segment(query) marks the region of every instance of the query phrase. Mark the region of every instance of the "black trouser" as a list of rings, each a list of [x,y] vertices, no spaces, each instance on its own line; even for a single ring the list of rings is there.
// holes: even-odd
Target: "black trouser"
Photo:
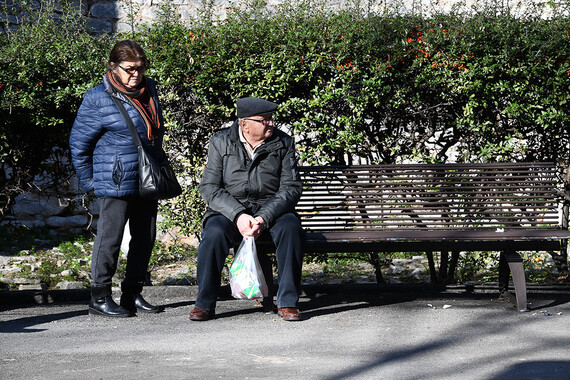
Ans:
[[[218,291],[220,286],[222,269],[230,249],[242,240],[242,236],[234,223],[222,215],[213,215],[206,220],[202,234],[202,239],[198,250],[197,279],[199,289],[195,306],[202,309],[211,310],[215,308]],[[301,226],[300,221],[296,215],[289,213],[280,217],[270,229],[269,232],[276,247],[276,253],[278,265],[278,282],[277,307],[297,307],[302,267],[305,233]],[[273,279],[266,279],[267,283]]]
[[[112,279],[116,272],[121,243],[125,226],[128,220],[131,237],[127,260],[125,280],[120,284],[123,292],[140,293],[145,281],[152,250],[156,236],[156,218],[158,201],[143,199],[137,196],[119,198],[100,198],[100,214],[93,249],[91,269],[92,283],[92,295],[96,298],[111,295]]]

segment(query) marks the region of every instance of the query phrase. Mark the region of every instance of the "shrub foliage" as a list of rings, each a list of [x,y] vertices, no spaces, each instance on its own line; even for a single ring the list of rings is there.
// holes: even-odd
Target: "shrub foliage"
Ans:
[[[233,10],[225,20],[216,20],[207,8],[189,25],[182,25],[167,5],[154,25],[140,25],[134,34],[147,51],[151,64],[148,74],[161,83],[161,95],[170,130],[167,143],[188,186],[182,197],[166,204],[163,211],[168,221],[188,233],[199,231],[203,206],[196,188],[206,154],[208,137],[235,117],[234,104],[242,96],[260,96],[280,104],[277,120],[295,136],[303,163],[393,163],[406,161],[445,162],[552,160],[560,165],[561,185],[567,187],[566,170],[569,162],[570,72],[570,17],[564,3],[525,4],[517,9],[494,6],[457,7],[446,12],[432,8],[419,14],[399,12],[396,6],[374,11],[357,3],[331,13],[328,2],[300,1],[269,11],[258,0]],[[54,184],[60,184],[52,158],[55,145],[66,155],[66,140],[83,93],[100,81],[112,42],[132,35],[92,35],[86,28],[86,18],[69,5],[35,8],[22,0],[3,4],[1,13],[23,18],[17,29],[6,27],[0,37],[0,139],[1,175],[0,204],[5,211],[16,192],[29,189],[37,173],[54,172]]]

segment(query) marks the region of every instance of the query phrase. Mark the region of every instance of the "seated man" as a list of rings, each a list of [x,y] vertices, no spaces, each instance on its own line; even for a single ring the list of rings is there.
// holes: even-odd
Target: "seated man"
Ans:
[[[242,98],[237,101],[237,120],[228,128],[221,130],[211,138],[207,160],[199,190],[208,207],[203,223],[202,239],[198,250],[197,279],[199,289],[194,308],[190,314],[190,320],[202,321],[214,318],[217,295],[220,286],[221,274],[229,249],[240,243],[244,236],[253,236],[256,240],[265,230],[275,244],[278,267],[278,284],[277,299],[278,315],[288,321],[300,320],[298,301],[305,235],[294,209],[303,189],[297,169],[295,146],[293,138],[274,127],[272,117],[277,108],[275,103],[256,98]]]

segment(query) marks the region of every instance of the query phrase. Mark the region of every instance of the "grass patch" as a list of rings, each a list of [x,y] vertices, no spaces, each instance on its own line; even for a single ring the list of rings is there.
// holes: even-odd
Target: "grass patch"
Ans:
[[[55,234],[47,228],[33,228],[6,225],[0,227],[0,248],[5,255],[12,256],[11,266],[16,268],[10,273],[0,272],[0,289],[15,288],[14,278],[24,278],[43,283],[49,288],[55,288],[60,281],[81,282],[85,288],[89,286],[91,255],[94,236],[90,234]],[[339,282],[350,283],[376,281],[375,266],[369,253],[341,253],[312,257],[307,254],[302,274],[302,281],[324,283]],[[149,264],[149,280],[154,285],[163,285],[167,278],[178,280],[190,279],[196,268],[197,256],[197,248],[182,243],[166,244],[156,241]],[[377,259],[382,272],[383,279],[387,282],[408,282],[429,281],[429,273],[425,256],[420,253],[400,253],[380,254]],[[498,278],[498,264],[499,254],[495,252],[468,252],[461,255],[455,273],[455,283],[475,282],[479,283],[496,282]],[[556,283],[558,272],[551,256],[546,252],[522,252],[527,281],[534,283]],[[122,254],[119,259],[118,270],[113,282],[117,285],[124,277],[126,266],[126,255]],[[233,260],[233,255],[229,255],[225,265],[230,266]],[[273,266],[276,271],[276,262],[273,256]],[[225,272],[222,277],[227,280]]]

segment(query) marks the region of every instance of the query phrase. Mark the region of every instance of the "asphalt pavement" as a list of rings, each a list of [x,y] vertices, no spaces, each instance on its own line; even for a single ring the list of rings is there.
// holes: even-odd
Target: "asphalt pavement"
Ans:
[[[89,316],[87,311],[88,295],[87,291],[29,292],[0,292],[0,379],[324,379],[570,379],[570,294],[568,286],[531,287],[528,292],[530,312],[519,312],[509,303],[500,299],[493,287],[372,286],[304,286],[300,306],[305,320],[298,322],[285,322],[273,313],[266,313],[256,302],[223,298],[218,303],[216,319],[204,322],[193,322],[188,318],[196,296],[196,286],[146,287],[144,294],[147,300],[164,307],[164,312],[122,319]]]

